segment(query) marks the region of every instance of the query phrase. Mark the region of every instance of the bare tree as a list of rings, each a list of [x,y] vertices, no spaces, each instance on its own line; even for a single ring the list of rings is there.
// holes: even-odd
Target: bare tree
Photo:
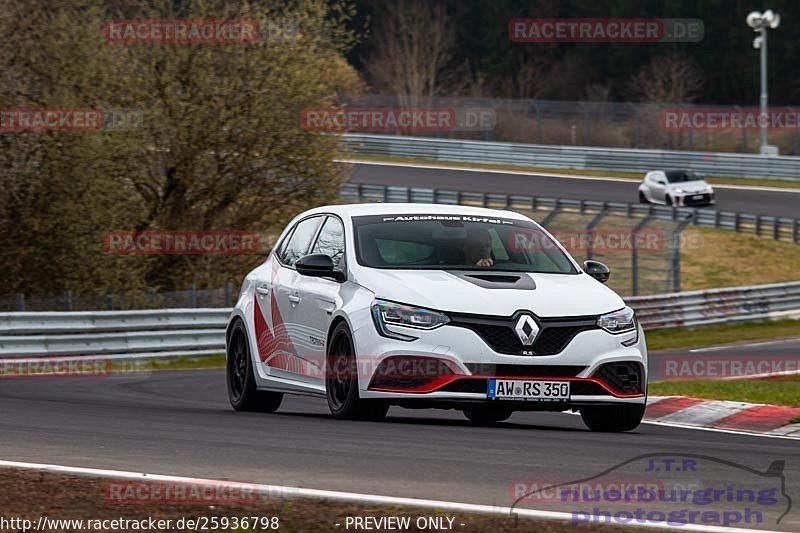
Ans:
[[[545,74],[548,70],[544,61],[540,59],[534,59],[523,57],[519,57],[518,62],[513,75],[499,84],[500,88],[500,94],[507,98],[524,99],[535,99],[539,97],[545,89],[549,82],[549,77]]]
[[[409,108],[419,107],[421,99],[433,97],[439,91],[441,71],[450,58],[455,39],[451,21],[442,5],[433,5],[422,0],[400,0],[388,4],[372,31],[372,35],[375,40],[374,52],[367,60],[367,71],[375,88],[389,91],[397,95],[401,106]]]
[[[333,199],[344,175],[334,160],[339,148],[337,137],[304,130],[300,119],[303,109],[329,107],[340,91],[353,90],[359,79],[342,54],[353,36],[332,12],[334,2],[315,0],[298,3],[196,0],[177,16],[188,19],[251,20],[261,29],[282,25],[285,34],[273,31],[253,41],[225,43],[124,43],[104,39],[104,26],[113,19],[175,20],[174,3],[149,0],[117,7],[100,0],[65,0],[58,2],[0,0],[0,105],[5,108],[100,109],[132,110],[142,119],[132,128],[74,132],[21,132],[0,136],[0,259],[5,266],[0,279],[8,293],[33,287],[42,292],[108,290],[148,287],[182,288],[191,283],[214,287],[239,276],[258,256],[110,256],[103,251],[103,233],[112,230],[253,230],[266,233],[304,209]],[[345,17],[349,7],[341,1]]]
[[[586,87],[583,92],[583,99],[592,102],[610,102],[611,87],[608,83],[593,83]]]
[[[629,85],[630,92],[639,101],[650,103],[680,103],[692,101],[697,95],[703,83],[703,79],[699,70],[692,61],[675,53],[672,53],[655,58],[631,78]]]

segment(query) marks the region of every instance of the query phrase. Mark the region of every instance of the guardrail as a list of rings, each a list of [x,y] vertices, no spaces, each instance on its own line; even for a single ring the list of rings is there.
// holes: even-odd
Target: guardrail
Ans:
[[[0,357],[78,356],[83,355],[102,355],[112,358],[125,356],[152,357],[214,354],[224,352],[224,328],[231,309],[227,308],[202,308],[198,309],[168,309],[125,311],[36,312],[0,313]]]
[[[798,219],[702,209],[643,204],[550,198],[522,195],[464,192],[438,189],[346,183],[341,187],[339,197],[356,199],[360,201],[426,203],[481,206],[494,208],[535,210],[545,208],[572,211],[582,214],[594,214],[602,212],[611,215],[673,221],[689,221],[692,225],[769,236],[776,240],[800,243],[800,223]]]
[[[637,311],[637,315],[642,324],[649,329],[657,329],[682,326],[710,325],[718,323],[780,318],[800,318],[800,282],[751,286],[633,297],[626,298],[626,302]]]
[[[795,181],[800,179],[800,157],[780,156],[768,156],[713,152],[698,152],[546,145],[478,141],[426,137],[396,136],[348,133],[341,135],[345,149],[353,153],[387,156],[422,158],[445,161],[536,166],[540,167],[640,172],[657,169],[674,168],[687,168],[713,176],[721,176],[739,178],[769,178]]]
[[[231,308],[127,311],[0,313],[0,357],[103,356],[110,358],[132,357],[136,358],[215,354],[224,352],[224,330]],[[800,318],[800,282],[719,289],[626,298],[626,302],[637,310],[638,318],[647,329],[703,325],[724,322],[787,317]]]

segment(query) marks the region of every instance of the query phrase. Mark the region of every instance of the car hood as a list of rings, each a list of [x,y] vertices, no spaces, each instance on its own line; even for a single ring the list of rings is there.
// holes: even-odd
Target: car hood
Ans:
[[[702,180],[694,180],[696,181],[691,181],[671,184],[668,186],[672,189],[680,188],[687,192],[692,193],[696,193],[705,192],[708,186],[708,183]]]
[[[464,276],[441,270],[415,270],[359,269],[356,282],[375,293],[378,298],[449,312],[468,313],[501,316],[509,316],[518,310],[528,310],[540,317],[559,317],[597,315],[622,308],[625,304],[617,294],[587,274],[548,274],[506,273],[511,275],[531,278],[536,286],[532,289],[489,288],[493,283],[477,284]],[[468,274],[487,274],[484,270]]]

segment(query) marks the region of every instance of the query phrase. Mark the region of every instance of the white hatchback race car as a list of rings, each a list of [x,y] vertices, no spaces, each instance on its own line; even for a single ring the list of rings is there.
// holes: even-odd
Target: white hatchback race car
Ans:
[[[631,309],[605,284],[610,272],[604,264],[588,260],[581,267],[547,231],[527,217],[513,212],[470,207],[417,204],[359,204],[325,206],[302,213],[287,226],[266,261],[247,275],[226,329],[227,383],[230,402],[236,410],[276,411],[286,393],[324,397],[335,418],[382,419],[390,407],[461,409],[470,421],[479,424],[503,421],[515,411],[579,411],[588,428],[599,431],[627,431],[638,427],[644,413],[647,383],[647,351],[643,332]]]
[[[651,171],[647,173],[639,187],[639,201],[643,203],[653,203],[676,206],[703,206],[715,204],[715,193],[711,185],[692,171],[682,170],[668,170],[664,171]]]

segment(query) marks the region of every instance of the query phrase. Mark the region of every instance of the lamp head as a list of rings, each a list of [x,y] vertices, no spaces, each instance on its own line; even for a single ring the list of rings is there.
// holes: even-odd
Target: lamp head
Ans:
[[[753,11],[747,15],[746,19],[747,25],[753,29],[757,29],[761,26],[763,17],[761,13],[757,11]]]

